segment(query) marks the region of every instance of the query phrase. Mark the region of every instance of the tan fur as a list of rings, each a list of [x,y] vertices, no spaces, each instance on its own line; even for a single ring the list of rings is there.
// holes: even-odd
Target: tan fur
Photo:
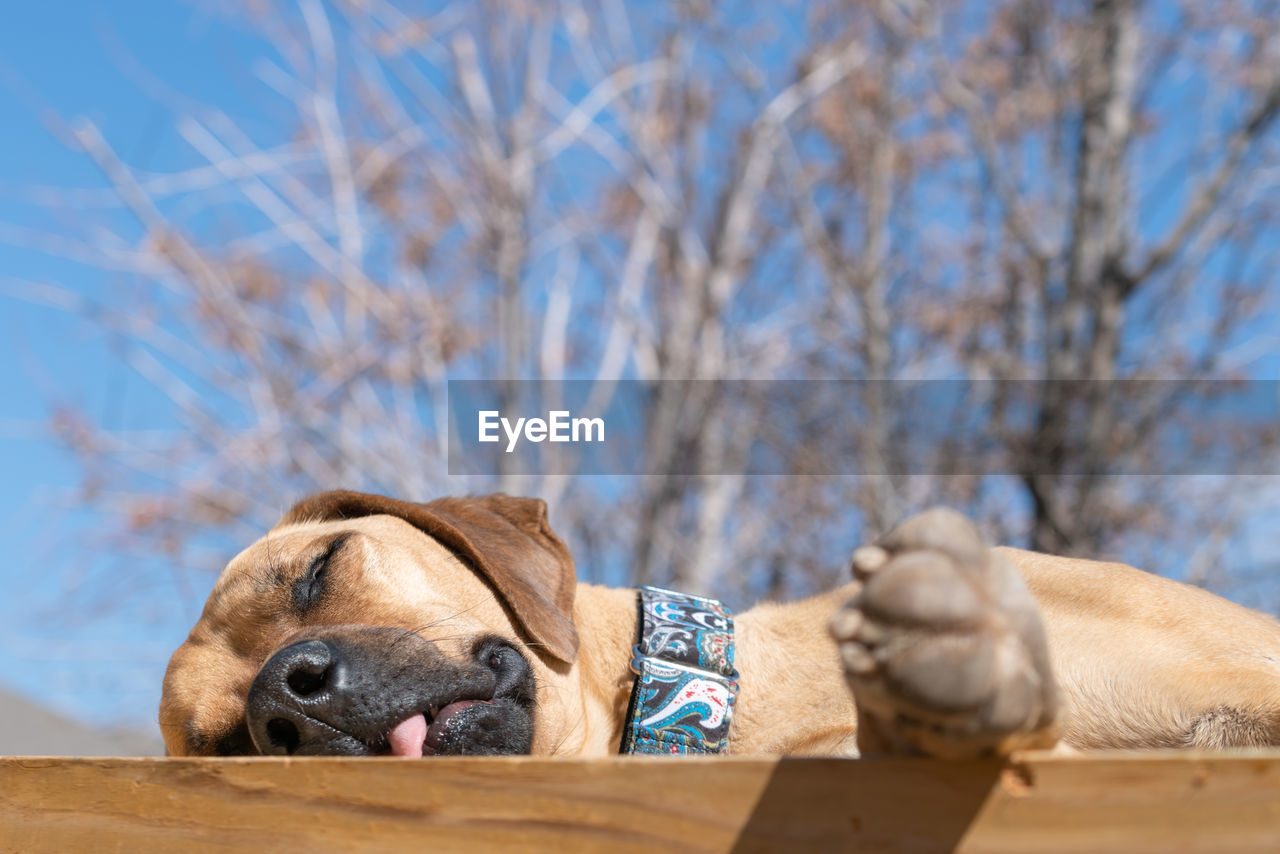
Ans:
[[[1280,741],[1280,624],[1202,591],[1124,567],[1001,549],[1022,575],[1042,610],[1055,669],[1064,696],[1063,741],[1065,748],[1185,746],[1216,747]],[[491,631],[520,644],[528,639],[512,610],[472,568],[422,530],[392,515],[287,524],[233,558],[217,583],[195,628],[169,664],[159,717],[170,754],[214,753],[213,738],[242,722],[247,688],[265,660],[316,624],[363,624],[415,630],[457,661],[475,636]],[[856,588],[849,586],[790,605],[762,604],[737,615],[737,665],[742,675],[731,739],[733,753],[856,755],[856,715],[827,620]],[[538,685],[533,753],[548,755],[603,756],[616,752],[632,683],[629,663],[636,630],[635,592],[579,584],[570,615],[578,637],[577,656],[569,663],[532,644],[527,647]],[[359,549],[329,573],[343,595],[328,597],[303,625],[291,616],[281,578],[321,536],[339,531],[355,531]]]
[[[1280,625],[1274,618],[1236,605],[1200,589],[1155,576],[1122,564],[1058,558],[1010,548],[997,548],[998,552],[1016,565],[1040,607],[1059,684],[1067,704],[1062,715],[1063,741],[1080,749],[1209,746],[1222,747],[1273,744],[1280,740]]]

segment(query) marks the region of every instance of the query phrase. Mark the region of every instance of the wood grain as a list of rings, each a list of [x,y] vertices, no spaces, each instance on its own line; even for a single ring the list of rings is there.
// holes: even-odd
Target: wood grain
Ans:
[[[221,851],[337,852],[360,851],[502,852],[649,851],[730,852],[774,851],[979,852],[1280,852],[1280,751],[1227,754],[1099,754],[1084,758],[1023,754],[1003,767],[993,763],[895,760],[615,758],[606,760],[490,759],[128,759],[0,758],[0,852],[115,851],[128,852]]]

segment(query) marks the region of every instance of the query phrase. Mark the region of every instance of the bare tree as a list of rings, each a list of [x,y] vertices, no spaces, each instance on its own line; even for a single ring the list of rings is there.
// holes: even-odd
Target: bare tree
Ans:
[[[271,46],[255,72],[288,117],[270,138],[256,136],[217,106],[175,105],[178,130],[199,162],[183,172],[154,175],[129,164],[92,124],[77,124],[70,138],[102,169],[105,189],[60,192],[51,202],[84,210],[84,234],[27,235],[33,245],[133,275],[134,292],[110,305],[74,295],[57,296],[129,340],[131,364],[172,400],[177,428],[161,437],[105,431],[71,410],[55,426],[82,455],[92,498],[121,511],[133,543],[160,547],[186,563],[208,530],[244,539],[307,490],[343,486],[417,497],[494,487],[543,495],[575,547],[583,577],[676,584],[735,598],[801,592],[832,582],[853,544],[930,501],[960,504],[997,534],[1060,553],[1092,553],[1227,537],[1228,506],[1182,485],[1108,478],[1109,463],[1141,452],[1109,406],[1117,379],[1235,375],[1256,332],[1249,325],[1276,292],[1275,255],[1276,112],[1280,104],[1276,11],[1270,3],[1229,3],[1210,17],[1192,4],[917,3],[912,0],[812,3],[800,9],[677,2],[639,6],[618,0],[452,4],[426,14],[390,0],[300,1],[297,5],[257,4],[241,18]],[[606,408],[624,379],[653,384],[645,476],[605,481],[507,466],[490,479],[447,475],[447,378],[491,377],[510,406],[525,380],[590,382],[592,408]],[[759,421],[741,415],[770,401],[721,401],[712,380],[859,378],[858,422],[840,426],[869,468],[862,477],[837,477],[789,436],[793,478],[747,478],[742,460],[760,436]],[[910,458],[898,439],[898,380],[992,379],[991,430],[1006,450],[1006,477],[948,470],[954,448]],[[1032,423],[1003,420],[1000,401],[1025,380],[1036,380]],[[1165,176],[1144,173],[1148,148],[1173,170]]]
[[[1154,6],[1130,0],[1096,0],[1074,15],[1046,2],[1010,3],[994,15],[990,31],[960,54],[948,48],[943,21],[925,4],[903,3],[902,27],[926,43],[939,94],[954,111],[979,165],[975,204],[992,211],[977,276],[1000,270],[1000,346],[973,347],[971,361],[998,379],[1042,378],[1031,433],[1004,437],[1021,459],[1016,465],[1033,506],[1030,543],[1040,550],[1072,554],[1093,553],[1152,509],[1105,475],[1110,460],[1139,452],[1143,429],[1123,430],[1119,418],[1135,416],[1114,406],[1115,381],[1120,379],[1226,376],[1228,344],[1275,283],[1267,273],[1248,268],[1264,234],[1274,234],[1274,218],[1262,203],[1267,183],[1249,185],[1242,177],[1267,175],[1266,158],[1274,155],[1274,125],[1280,106],[1280,37],[1274,4],[1229,4],[1220,16],[1199,4]],[[1174,162],[1177,202],[1151,205],[1140,193],[1169,193],[1168,187],[1138,181],[1145,151],[1167,143],[1158,130],[1180,108],[1196,116],[1194,83],[1181,94],[1163,82],[1168,74],[1207,74],[1211,113],[1185,134],[1183,159]],[[1144,403],[1139,422],[1158,416],[1177,387]],[[1216,42],[1203,65],[1195,65],[1196,45]],[[1217,273],[1212,265],[1226,261],[1228,273]]]

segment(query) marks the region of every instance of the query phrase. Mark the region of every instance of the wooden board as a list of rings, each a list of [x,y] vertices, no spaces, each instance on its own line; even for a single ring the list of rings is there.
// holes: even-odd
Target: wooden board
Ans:
[[[0,852],[82,852],[267,851],[282,852],[415,851],[445,852],[576,851],[802,852],[823,851],[914,852],[1213,852],[1280,852],[1280,751],[1228,754],[1097,754],[1084,758],[1024,754],[1008,764],[898,760],[616,758],[607,760],[489,759],[120,759],[0,758]]]

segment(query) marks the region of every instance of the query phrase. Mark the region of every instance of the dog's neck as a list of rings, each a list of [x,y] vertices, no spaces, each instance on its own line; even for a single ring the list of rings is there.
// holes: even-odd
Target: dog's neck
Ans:
[[[856,754],[853,700],[842,675],[836,647],[827,630],[827,619],[852,593],[847,587],[800,603],[759,605],[735,617],[735,663],[740,673],[740,685],[730,735],[731,754]],[[541,734],[538,750],[563,755],[600,756],[617,753],[635,675],[629,667],[637,631],[636,591],[580,584],[575,598],[575,621],[581,640],[578,661],[562,678],[573,685],[547,685],[541,702],[564,703],[568,697],[581,697],[581,708],[564,708],[565,732]]]
[[[853,584],[799,602],[757,605],[735,617],[737,641],[735,659],[741,685],[730,733],[730,753],[743,754],[833,755],[856,756],[856,713],[852,695],[844,677],[837,646],[827,626],[831,615],[853,595]]]

